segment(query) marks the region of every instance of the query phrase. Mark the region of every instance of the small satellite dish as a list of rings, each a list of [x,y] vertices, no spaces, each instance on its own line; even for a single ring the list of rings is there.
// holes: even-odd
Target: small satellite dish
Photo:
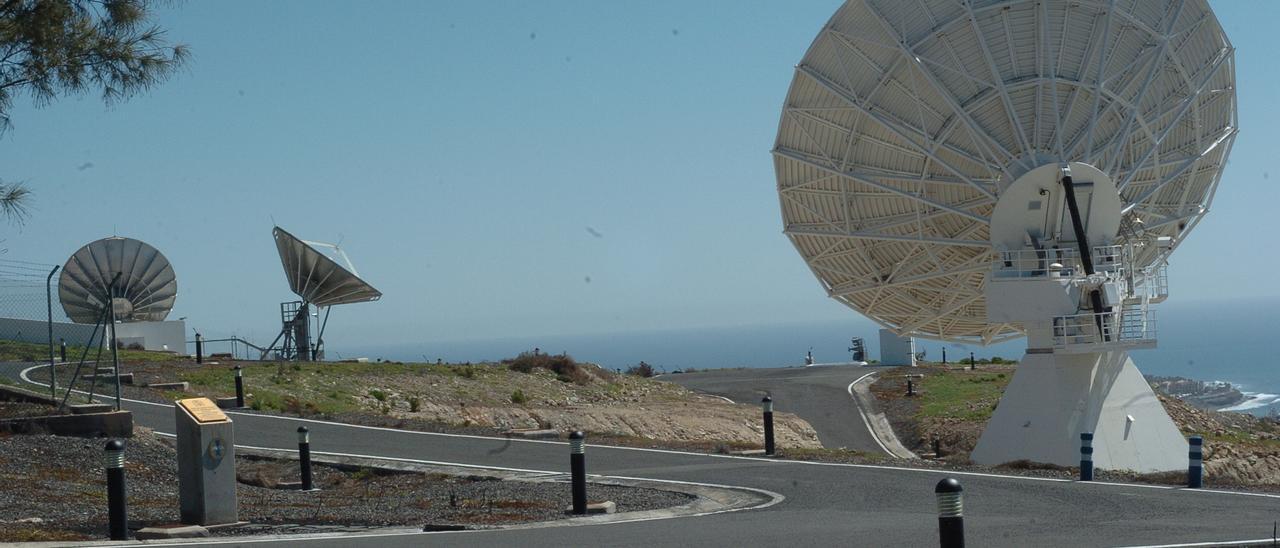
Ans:
[[[119,237],[109,237],[89,243],[75,252],[66,262],[59,279],[59,299],[66,314],[74,323],[89,324],[102,323],[109,303],[117,322],[164,321],[176,300],[177,286],[174,270],[167,259],[154,247],[135,239]]]
[[[277,356],[286,360],[320,360],[323,355],[323,336],[331,306],[352,303],[375,301],[381,298],[382,294],[359,276],[346,253],[335,244],[302,240],[279,227],[273,227],[273,236],[290,289],[303,300],[281,303],[282,329],[276,340],[263,351],[264,358],[284,339]],[[346,263],[345,267],[316,248],[329,248]],[[322,320],[318,314],[321,307],[326,309]],[[314,314],[311,310],[312,305],[318,309]],[[313,345],[311,335],[317,333]]]
[[[308,303],[320,307],[378,300],[382,294],[358,276],[345,253],[334,244],[301,240],[279,227],[274,227],[273,233],[280,259],[292,291]],[[312,246],[331,247],[348,264],[344,267]]]

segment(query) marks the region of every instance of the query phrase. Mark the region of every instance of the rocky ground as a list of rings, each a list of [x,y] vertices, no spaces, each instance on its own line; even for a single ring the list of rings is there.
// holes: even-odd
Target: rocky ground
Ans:
[[[242,365],[248,404],[255,411],[326,418],[343,422],[426,430],[493,434],[516,428],[550,428],[564,433],[581,429],[593,437],[637,446],[652,443],[709,450],[759,447],[763,434],[757,406],[728,403],[720,399],[697,394],[674,384],[605,370],[590,364],[579,364],[580,372],[571,377],[540,367],[524,373],[500,363],[476,364],[325,363],[285,364],[215,361],[198,366],[189,360],[176,358],[168,361],[127,362],[121,369],[134,374],[134,385],[123,386],[123,397],[161,402],[192,396],[222,397],[234,395],[232,366]],[[810,424],[788,413],[775,414],[775,434],[780,445],[802,448],[822,447]],[[192,384],[187,393],[146,388],[140,385],[180,381]],[[73,367],[59,367],[59,379],[70,378]],[[47,380],[47,372],[41,369],[32,373],[32,379]]]
[[[568,484],[518,481],[500,481],[477,476],[459,477],[440,474],[388,473],[367,469],[344,470],[322,465],[314,466],[314,480],[319,493],[273,488],[281,481],[297,481],[297,463],[237,458],[237,462],[240,519],[254,523],[252,527],[223,530],[222,534],[247,534],[281,530],[297,532],[391,526],[414,526],[454,524],[480,526],[560,519],[571,502]],[[107,524],[105,480],[101,471],[104,440],[40,435],[0,437],[0,495],[0,542],[104,539]],[[126,466],[131,528],[178,522],[176,456],[170,442],[140,428],[127,443]],[[690,496],[664,491],[590,484],[589,499],[615,501],[619,511],[649,510],[689,503]]]

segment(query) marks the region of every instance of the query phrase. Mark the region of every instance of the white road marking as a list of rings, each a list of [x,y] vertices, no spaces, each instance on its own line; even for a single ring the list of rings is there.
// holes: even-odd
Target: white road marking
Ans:
[[[1203,493],[1280,499],[1280,494],[1206,489],[1196,489],[1135,483],[1124,483],[1095,481],[1081,482],[1071,479],[1010,475],[989,473],[865,464],[789,460],[783,459],[717,454],[661,449],[590,444],[585,446],[609,450],[646,452],[704,458],[745,460],[780,465],[801,465],[896,471],[1027,481],[1066,483],[1082,485],[1106,486],[1166,490],[1193,493]],[[340,427],[392,432],[401,434],[474,439],[501,442],[565,445],[569,442],[461,434],[428,432],[349,424],[311,419],[262,414],[225,411],[226,413],[243,416],[321,424]],[[123,398],[122,401],[167,408],[173,405]],[[28,368],[21,373],[25,381],[27,371],[46,366],[42,364]],[[32,384],[46,387],[49,385],[27,380]]]
[[[858,403],[856,398],[853,393],[853,388],[856,384],[869,377],[879,372],[873,371],[860,377],[848,385],[847,391],[868,431],[875,442],[886,454],[892,457],[895,456],[881,440],[871,425],[869,420],[866,414]]]
[[[1270,538],[1265,539],[1230,541],[1217,541],[1192,543],[1151,545],[1120,547],[1121,548],[1176,548],[1207,547],[1230,546],[1256,546],[1276,542],[1276,539]]]

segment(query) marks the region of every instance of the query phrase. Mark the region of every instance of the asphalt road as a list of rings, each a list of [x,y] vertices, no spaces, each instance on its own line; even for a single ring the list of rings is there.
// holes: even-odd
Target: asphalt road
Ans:
[[[949,474],[964,483],[967,539],[970,546],[1112,546],[1270,538],[1273,523],[1280,515],[1280,498],[1233,493],[1035,479],[885,467],[796,462],[639,449],[589,446],[586,453],[588,473],[749,487],[784,494],[784,501],[766,508],[705,516],[591,526],[386,536],[308,541],[307,546],[377,545],[386,547],[435,545],[464,546],[519,545],[523,546],[786,545],[823,546],[930,546],[938,543],[934,484]],[[311,428],[313,451],[561,472],[568,469],[568,448],[566,443],[422,433],[325,423],[233,412],[236,445],[294,449],[298,425]],[[173,433],[173,407],[129,401],[137,424]],[[0,372],[13,375],[19,366],[0,364]]]
[[[885,453],[873,438],[859,412],[858,405],[848,392],[848,385],[875,369],[852,366],[824,366],[821,367],[715,370],[661,376],[661,380],[676,383],[699,392],[725,397],[739,403],[758,403],[765,394],[773,398],[775,411],[793,413],[812,424],[824,447],[856,450],[879,454]]]

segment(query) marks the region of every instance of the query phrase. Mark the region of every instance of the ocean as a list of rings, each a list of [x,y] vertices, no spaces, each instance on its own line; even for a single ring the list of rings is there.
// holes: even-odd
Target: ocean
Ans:
[[[329,358],[358,356],[403,361],[475,362],[499,360],[535,348],[551,353],[566,352],[577,359],[620,369],[645,361],[663,372],[690,368],[777,367],[803,364],[804,356],[811,348],[817,363],[849,361],[849,338],[856,336],[865,338],[870,359],[878,357],[878,327],[851,311],[849,320],[731,327],[644,331],[610,334],[516,337],[489,340],[437,341],[366,348],[331,348]],[[1280,408],[1280,369],[1275,368],[1280,341],[1271,339],[1280,323],[1280,297],[1233,300],[1185,302],[1171,301],[1157,305],[1158,348],[1131,353],[1139,369],[1149,375],[1188,377],[1196,380],[1230,382],[1250,398],[1229,410],[1265,415]],[[1018,360],[1025,348],[1024,339],[988,347],[946,344],[947,361],[960,361],[973,352],[979,359],[997,356]],[[926,360],[940,360],[944,343],[920,339],[916,350],[926,352]]]

